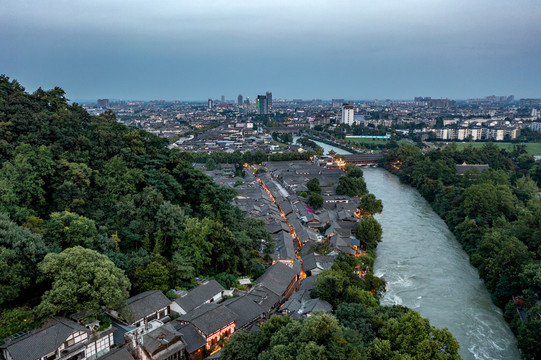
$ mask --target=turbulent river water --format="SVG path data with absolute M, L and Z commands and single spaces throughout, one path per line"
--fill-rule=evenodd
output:
M 449 329 L 458 341 L 461 347 L 459 353 L 466 360 L 481 359 L 485 360 L 521 359 L 516 344 L 516 340 L 502 316 L 501 310 L 493 304 L 483 281 L 479 279 L 478 272 L 469 262 L 468 257 L 444 222 L 432 209 L 428 203 L 414 188 L 400 183 L 397 177 L 380 168 L 363 169 L 368 190 L 383 202 L 384 210 L 375 218 L 381 223 L 383 230 L 383 240 L 378 246 L 374 273 L 387 281 L 386 292 L 381 301 L 383 305 L 400 304 L 416 310 L 436 327 Z M 320 142 L 315 142 L 323 147 L 326 153 L 332 149 L 341 155 L 349 152 Z
M 492 302 L 482 280 L 479 279 L 478 272 L 469 262 L 468 257 L 444 222 L 414 188 L 400 183 L 397 177 L 380 168 L 364 169 L 364 175 L 369 191 L 382 200 L 384 208 L 382 213 L 376 216 L 383 229 L 383 238 L 377 249 L 377 257 L 374 271 L 376 276 L 383 277 L 387 283 L 386 292 L 382 299 L 382 305 L 400 304 L 416 310 L 436 327 L 449 329 L 458 341 L 461 347 L 459 353 L 465 359 L 521 359 L 516 344 L 516 340 L 502 316 L 501 312 Z

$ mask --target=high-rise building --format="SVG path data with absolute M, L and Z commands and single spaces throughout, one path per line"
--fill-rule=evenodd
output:
M 223 95 L 221 95 L 221 103 L 224 104 L 225 102 L 225 96 Z
M 243 98 L 242 94 L 239 94 L 238 97 L 238 106 L 242 106 L 243 104 Z
M 332 107 L 334 108 L 341 107 L 344 102 L 344 99 L 332 99 Z
M 270 108 L 272 108 L 272 92 L 266 92 L 267 104 L 267 109 L 268 107 L 267 111 Z
M 341 123 L 344 124 L 350 125 L 350 126 L 354 124 L 354 107 L 348 104 L 343 104 L 342 107 Z
M 262 115 L 266 115 L 269 113 L 268 108 L 268 100 L 266 96 L 264 95 L 258 95 L 257 98 L 257 104 L 258 114 Z
M 213 101 L 212 99 L 208 99 L 208 108 L 211 109 L 213 108 Z
M 101 108 L 108 108 L 110 103 L 109 100 L 110 99 L 98 99 L 97 102 L 97 106 Z

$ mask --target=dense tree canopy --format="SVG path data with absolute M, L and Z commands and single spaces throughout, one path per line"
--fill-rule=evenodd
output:
M 33 233 L 26 228 L 18 226 L 13 222 L 4 214 L 0 213 L 0 306 L 2 307 L 11 302 L 17 299 L 24 294 L 28 294 L 36 284 L 36 280 L 38 276 L 37 264 L 42 261 L 49 250 L 42 239 L 41 235 Z
M 394 359 L 460 359 L 458 352 L 459 345 L 448 330 L 434 328 L 416 312 L 400 307 L 378 307 L 369 311 L 359 305 L 344 305 L 339 308 L 335 317 L 327 313 L 318 313 L 302 320 L 292 320 L 288 317 L 275 316 L 261 326 L 261 332 L 237 331 L 224 349 L 222 358 L 226 360 L 231 359 L 311 359 L 315 360 L 328 359 L 379 359 L 383 360 Z
M 313 192 L 308 196 L 307 203 L 311 208 L 315 210 L 321 208 L 323 205 L 324 200 L 323 199 L 322 195 L 316 192 Z
M 309 191 L 314 192 L 321 193 L 321 189 L 319 179 L 317 178 L 313 178 L 309 180 L 306 185 Z
M 231 203 L 236 191 L 216 185 L 213 180 L 192 165 L 193 155 L 167 149 L 167 141 L 146 132 L 122 125 L 110 110 L 98 116 L 91 116 L 79 105 L 69 103 L 62 89 L 42 90 L 29 94 L 15 81 L 0 75 L 0 258 L 0 306 L 2 310 L 44 296 L 39 312 L 43 315 L 69 311 L 86 306 L 96 308 L 97 304 L 111 306 L 124 300 L 127 293 L 121 291 L 99 294 L 83 282 L 95 280 L 73 273 L 82 280 L 67 288 L 58 264 L 67 261 L 60 255 L 73 251 L 82 258 L 85 250 L 97 264 L 104 262 L 104 270 L 112 264 L 125 273 L 130 282 L 119 281 L 118 289 L 131 289 L 132 294 L 149 289 L 167 290 L 174 287 L 193 286 L 194 277 L 202 275 L 209 277 L 222 273 L 234 276 L 260 274 L 264 257 L 274 250 L 274 244 L 262 221 L 248 218 Z M 202 162 L 231 163 L 242 173 L 242 164 L 265 161 L 267 155 L 263 152 L 247 153 L 234 152 L 202 157 Z M 65 290 L 75 293 L 71 300 L 60 299 L 58 294 L 65 295 Z M 84 296 L 102 299 L 83 301 Z M 38 277 L 46 280 L 36 284 Z
M 371 194 L 367 194 L 362 196 L 358 208 L 361 216 L 371 216 L 378 213 L 381 213 L 383 210 L 382 200 L 376 199 L 375 195 Z
M 58 254 L 49 253 L 38 267 L 44 276 L 52 282 L 51 289 L 45 292 L 43 299 L 38 308 L 41 314 L 53 315 L 61 313 L 65 314 L 85 310 L 100 313 L 102 305 L 108 309 L 118 309 L 124 304 L 129 295 L 130 283 L 123 271 L 119 269 L 106 256 L 80 246 L 76 246 L 65 250 Z
M 357 177 L 343 176 L 339 178 L 339 182 L 336 189 L 336 193 L 339 195 L 344 195 L 352 197 L 358 196 L 362 196 L 368 193 L 364 179 L 361 177 Z
M 417 187 L 421 193 L 431 204 L 434 209 L 446 222 L 471 257 L 471 262 L 477 267 L 489 290 L 495 303 L 502 308 L 510 308 L 506 317 L 518 338 L 518 342 L 525 358 L 536 358 L 540 357 L 541 342 L 532 332 L 541 333 L 541 323 L 536 320 L 536 316 L 516 319 L 517 309 L 516 298 L 524 314 L 535 311 L 540 294 L 536 275 L 541 256 L 541 201 L 537 196 L 539 182 L 538 171 L 540 162 L 534 162 L 523 146 L 515 146 L 512 152 L 501 150 L 493 143 L 487 143 L 478 149 L 468 146 L 460 151 L 453 145 L 440 150 L 429 151 L 425 155 L 410 145 L 402 146 L 397 150 L 390 152 L 386 159 L 386 167 L 399 175 L 400 179 Z M 455 165 L 465 163 L 472 164 L 489 164 L 489 169 L 482 172 L 475 168 L 470 169 L 460 176 L 455 175 Z

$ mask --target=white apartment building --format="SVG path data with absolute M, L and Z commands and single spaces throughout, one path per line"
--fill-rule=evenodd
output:
M 350 105 L 344 104 L 342 106 L 341 122 L 342 124 L 353 125 L 355 121 L 354 118 L 354 107 Z

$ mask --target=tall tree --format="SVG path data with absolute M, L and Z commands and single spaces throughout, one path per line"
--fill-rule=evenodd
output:
M 39 269 L 47 279 L 52 282 L 51 289 L 45 292 L 37 309 L 41 315 L 51 315 L 74 312 L 85 310 L 100 313 L 102 305 L 108 309 L 117 309 L 124 305 L 131 285 L 123 271 L 119 269 L 107 257 L 92 250 L 78 246 L 64 250 L 60 254 L 49 253 L 39 265 Z
M 48 177 L 52 175 L 54 171 L 52 155 L 49 147 L 43 146 L 35 148 L 27 144 L 21 144 L 15 149 L 13 159 L 3 163 L 0 173 L 0 211 L 7 213 L 14 219 L 23 222 L 28 217 L 34 215 L 41 215 L 45 209 L 47 202 L 47 195 L 48 191 L 47 184 Z
M 20 297 L 24 291 L 28 291 L 32 289 L 38 276 L 37 264 L 44 258 L 48 250 L 43 241 L 41 235 L 33 233 L 25 228 L 18 226 L 13 222 L 4 214 L 0 213 L 0 307 L 14 301 Z
M 320 193 L 321 191 L 320 183 L 318 178 L 313 178 L 309 180 L 306 185 L 309 191 Z
M 355 234 L 356 238 L 360 240 L 368 249 L 375 249 L 378 242 L 381 242 L 382 230 L 381 225 L 372 217 L 364 218 L 360 221 L 355 229 Z
M 371 216 L 378 213 L 381 213 L 383 209 L 382 200 L 376 199 L 375 195 L 371 194 L 367 194 L 362 196 L 358 208 L 360 212 L 361 216 Z

